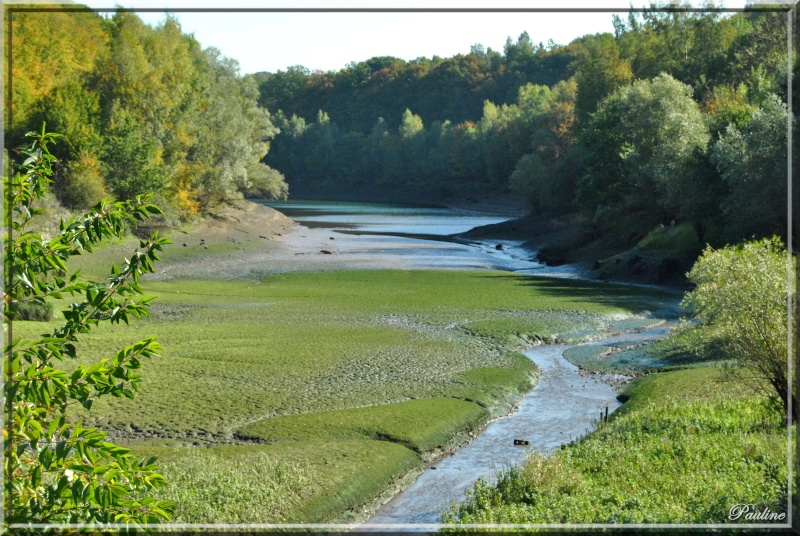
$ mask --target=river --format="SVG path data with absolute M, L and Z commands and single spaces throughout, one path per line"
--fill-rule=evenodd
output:
M 524 461 L 526 455 L 532 452 L 549 453 L 561 445 L 579 437 L 592 430 L 607 407 L 610 414 L 621 405 L 611 384 L 625 378 L 617 375 L 585 375 L 563 357 L 563 351 L 575 345 L 550 345 L 531 348 L 524 353 L 540 368 L 541 376 L 536 386 L 524 399 L 513 414 L 489 423 L 474 441 L 425 470 L 415 482 L 376 512 L 361 528 L 380 530 L 406 528 L 411 524 L 422 530 L 437 530 L 441 514 L 455 502 L 464 501 L 468 490 L 481 478 L 493 481 L 497 472 Z M 659 327 L 638 333 L 628 333 L 585 344 L 599 344 L 651 340 L 666 336 L 667 327 Z M 529 441 L 529 446 L 514 446 L 514 439 Z
M 522 241 L 462 239 L 459 235 L 471 229 L 508 220 L 508 216 L 429 205 L 294 200 L 285 202 L 265 201 L 263 203 L 282 212 L 301 225 L 318 231 L 325 230 L 336 242 L 328 242 L 339 256 L 339 263 L 350 263 L 352 268 L 371 267 L 371 258 L 389 259 L 394 267 L 404 269 L 494 269 L 526 274 L 574 278 L 585 276 L 585 269 L 572 265 L 551 267 L 533 260 L 536 251 L 524 247 Z
M 625 378 L 620 376 L 586 375 L 563 357 L 563 351 L 575 345 L 551 345 L 531 348 L 524 353 L 540 368 L 541 374 L 537 385 L 521 402 L 514 413 L 489 423 L 473 441 L 427 468 L 414 483 L 381 508 L 356 530 L 436 530 L 443 511 L 466 498 L 467 491 L 481 478 L 493 481 L 497 472 L 523 461 L 529 452 L 547 453 L 592 430 L 603 411 L 613 412 L 619 405 L 612 384 Z M 506 216 L 431 206 L 340 202 L 292 201 L 280 203 L 267 203 L 306 227 L 327 230 L 336 241 L 336 248 L 343 255 L 366 252 L 386 256 L 402 268 L 497 269 L 521 273 L 576 278 L 584 275 L 580 268 L 572 266 L 552 268 L 532 260 L 535 253 L 516 241 L 461 240 L 458 235 L 475 227 L 505 221 Z M 666 336 L 668 328 L 660 327 L 637 333 L 628 333 L 585 344 L 606 344 L 612 342 L 652 340 Z M 526 446 L 514 446 L 514 439 L 529 441 Z

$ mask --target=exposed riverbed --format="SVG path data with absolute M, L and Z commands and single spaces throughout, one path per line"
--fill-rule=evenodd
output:
M 586 273 L 578 266 L 549 267 L 534 260 L 536 252 L 525 248 L 522 241 L 462 239 L 459 235 L 475 227 L 501 222 L 512 216 L 440 207 L 339 202 L 296 201 L 269 204 L 302 226 L 291 233 L 285 243 L 295 250 L 294 263 L 324 264 L 324 268 L 477 269 L 498 269 L 522 274 L 580 278 Z M 472 442 L 426 469 L 415 482 L 376 512 L 359 530 L 409 529 L 415 525 L 424 530 L 437 528 L 442 512 L 461 501 L 479 478 L 493 481 L 498 471 L 523 462 L 529 452 L 547 453 L 591 431 L 606 408 L 612 413 L 619 405 L 614 388 L 624 377 L 586 374 L 563 357 L 563 351 L 574 345 L 536 346 L 525 353 L 542 369 L 539 383 L 523 400 L 513 414 L 489 423 Z M 666 335 L 666 327 L 604 339 L 601 343 L 652 340 Z M 514 439 L 528 440 L 529 446 L 514 446 Z
M 183 276 L 233 279 L 282 272 L 373 269 L 502 270 L 518 273 L 580 278 L 584 274 L 574 266 L 551 268 L 532 260 L 536 252 L 523 247 L 522 242 L 481 240 L 468 241 L 458 236 L 471 228 L 508 219 L 513 215 L 491 214 L 438 207 L 401 206 L 355 203 L 296 202 L 275 205 L 284 215 L 254 203 L 241 202 L 247 211 L 238 206 L 214 219 L 215 223 L 179 237 L 176 248 L 187 258 L 165 263 L 153 279 L 166 279 Z M 357 530 L 396 528 L 408 530 L 419 524 L 425 529 L 435 528 L 443 512 L 460 500 L 479 478 L 493 479 L 498 471 L 524 461 L 527 452 L 547 452 L 592 430 L 607 405 L 611 413 L 619 405 L 609 380 L 620 379 L 582 374 L 561 355 L 568 346 L 538 346 L 527 353 L 543 372 L 537 387 L 525 397 L 514 414 L 490 423 L 472 442 L 429 468 L 406 490 L 393 499 Z M 606 339 L 601 342 L 658 338 L 663 332 L 651 331 Z M 513 446 L 514 438 L 531 442 L 528 446 Z
M 345 269 L 376 268 L 419 269 L 494 269 L 532 275 L 544 275 L 574 278 L 584 276 L 584 268 L 573 265 L 550 267 L 534 260 L 536 252 L 523 246 L 523 241 L 463 239 L 459 235 L 473 228 L 506 221 L 514 216 L 435 206 L 319 201 L 266 202 L 301 225 L 283 240 L 293 252 L 292 267 L 299 268 Z M 269 263 L 274 267 L 280 267 L 272 259 Z

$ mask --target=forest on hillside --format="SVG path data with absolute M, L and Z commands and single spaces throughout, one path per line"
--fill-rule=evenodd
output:
M 502 53 L 476 45 L 465 55 L 409 61 L 384 57 L 351 64 L 338 72 L 312 73 L 298 66 L 274 74 L 260 73 L 260 103 L 270 109 L 280 130 L 265 161 L 284 172 L 293 192 L 308 196 L 360 195 L 374 199 L 445 199 L 456 194 L 476 197 L 510 191 L 529 198 L 533 213 L 551 218 L 572 215 L 596 234 L 623 233 L 635 242 L 660 225 L 688 224 L 701 242 L 733 242 L 752 236 L 785 235 L 787 187 L 787 16 L 785 12 L 751 11 L 732 14 L 656 10 L 613 19 L 615 32 L 583 36 L 566 45 L 536 44 L 527 33 L 507 42 Z
M 787 12 L 764 10 L 729 13 L 655 9 L 614 18 L 614 33 L 586 35 L 566 45 L 537 43 L 527 33 L 508 39 L 502 53 L 475 43 L 466 54 L 411 60 L 380 56 L 353 63 L 338 71 L 314 72 L 297 65 L 275 73 L 241 74 L 237 63 L 182 32 L 177 20 L 169 16 L 155 28 L 144 24 L 135 13 L 121 10 L 106 18 L 88 10 L 16 12 L 7 21 L 11 34 L 11 76 L 7 78 L 6 148 L 19 146 L 25 132 L 46 127 L 65 136 L 54 148 L 59 163 L 55 171 L 55 190 L 63 205 L 81 209 L 108 195 L 121 200 L 152 191 L 176 218 L 187 218 L 218 201 L 236 196 L 330 198 L 443 201 L 454 196 L 479 197 L 510 192 L 528 199 L 534 215 L 581 231 L 577 246 L 604 236 L 618 237 L 622 247 L 637 244 L 655 230 L 676 225 L 691 234 L 692 248 L 736 242 L 754 236 L 785 235 L 787 211 Z

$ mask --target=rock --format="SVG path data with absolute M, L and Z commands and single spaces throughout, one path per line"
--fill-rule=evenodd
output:
M 503 248 L 502 244 L 497 244 L 495 247 L 496 250 L 503 250 Z
M 324 250 L 320 250 L 321 255 L 322 254 L 331 255 L 333 254 L 333 252 L 329 250 L 323 249 Z

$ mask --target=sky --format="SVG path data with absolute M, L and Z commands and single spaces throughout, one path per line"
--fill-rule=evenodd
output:
M 406 60 L 437 55 L 444 58 L 468 53 L 474 43 L 502 52 L 507 38 L 516 39 L 526 30 L 535 43 L 567 44 L 576 37 L 599 32 L 613 32 L 612 12 L 589 12 L 586 8 L 618 10 L 623 17 L 630 5 L 648 5 L 643 0 L 90 0 L 79 2 L 94 8 L 112 9 L 118 6 L 137 9 L 140 17 L 150 25 L 163 21 L 167 9 L 177 17 L 184 32 L 193 34 L 203 47 L 216 47 L 224 55 L 239 62 L 242 73 L 285 71 L 290 66 L 301 65 L 311 70 L 334 71 L 344 68 L 348 63 L 361 61 L 377 56 L 393 56 Z M 288 7 L 293 9 L 322 8 L 426 8 L 462 9 L 477 8 L 502 9 L 551 9 L 574 10 L 570 12 L 384 12 L 259 12 L 253 10 Z M 249 9 L 249 12 L 216 11 L 186 12 L 181 9 Z M 725 7 L 741 7 L 741 0 L 725 0 Z M 11 4 L 31 4 L 37 0 L 6 0 Z
M 375 56 L 394 56 L 406 60 L 436 55 L 446 57 L 469 52 L 472 45 L 477 44 L 502 52 L 507 38 L 516 39 L 526 30 L 534 41 L 546 44 L 550 38 L 558 44 L 566 44 L 576 37 L 589 33 L 613 31 L 611 13 L 310 13 L 176 13 L 184 32 L 193 34 L 203 46 L 213 46 L 220 49 L 224 55 L 239 61 L 243 73 L 284 70 L 289 66 L 301 65 L 311 70 L 340 70 L 349 62 L 365 60 Z M 147 23 L 156 23 L 164 18 L 162 14 L 140 13 Z

